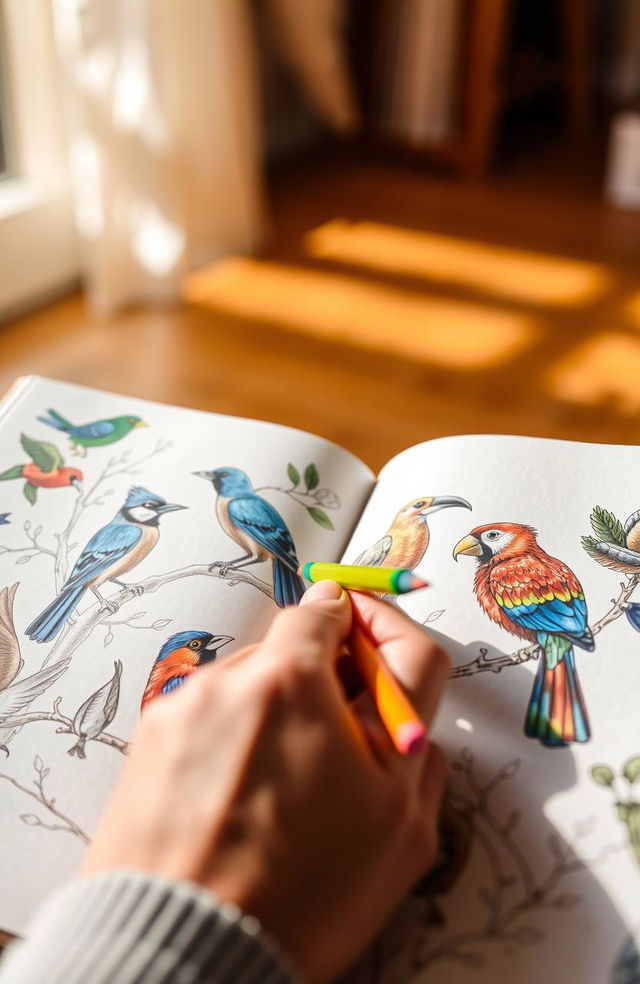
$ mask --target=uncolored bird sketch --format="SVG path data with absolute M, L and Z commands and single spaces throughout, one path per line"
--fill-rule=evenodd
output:
M 36 503 L 39 489 L 72 488 L 78 493 L 82 492 L 83 473 L 79 468 L 65 466 L 63 456 L 54 444 L 33 439 L 22 434 L 19 442 L 26 456 L 32 460 L 28 462 L 14 465 L 0 473 L 0 481 L 24 480 L 23 493 L 28 502 L 32 505 Z
M 142 697 L 141 711 L 154 699 L 160 696 L 175 692 L 184 682 L 200 668 L 216 660 L 220 649 L 235 640 L 232 636 L 212 633 L 202 630 L 188 630 L 172 634 L 162 646 L 154 662 Z
M 587 742 L 591 736 L 589 719 L 576 668 L 574 645 L 589 651 L 594 649 L 593 635 L 589 627 L 584 592 L 577 578 L 567 565 L 546 553 L 538 543 L 536 532 L 530 527 L 519 524 L 499 523 L 477 527 L 455 545 L 454 558 L 465 555 L 474 557 L 477 562 L 474 584 L 476 599 L 488 617 L 514 635 L 537 644 L 541 653 L 524 724 L 524 733 L 547 747 L 561 747 L 573 742 Z
M 37 418 L 41 422 L 66 435 L 69 439 L 73 453 L 86 457 L 88 449 L 113 444 L 123 439 L 135 428 L 148 426 L 140 417 L 133 415 L 126 415 L 113 418 L 102 419 L 79 425 L 75 425 L 55 410 L 49 409 L 46 414 Z

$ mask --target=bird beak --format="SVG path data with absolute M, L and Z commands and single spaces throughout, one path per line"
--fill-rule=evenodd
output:
M 189 508 L 183 505 L 167 503 L 156 507 L 155 510 L 158 514 L 162 514 L 167 513 L 172 511 L 176 511 L 181 510 Z
M 192 475 L 211 481 L 213 477 L 212 472 L 208 471 L 196 471 L 192 473 Z
M 469 534 L 458 542 L 455 546 L 453 552 L 453 557 L 456 561 L 459 555 L 466 555 L 480 557 L 483 552 L 481 542 L 474 536 Z
M 234 641 L 234 637 L 227 635 L 217 635 L 212 638 L 205 648 L 206 651 L 216 651 L 223 646 Z
M 433 498 L 428 506 L 421 510 L 420 515 L 425 516 L 433 513 L 441 509 L 451 507 L 462 507 L 471 510 L 472 508 L 469 502 L 462 498 L 454 496 L 438 496 Z
M 134 429 L 148 427 L 149 425 L 145 422 L 141 420 L 142 421 L 138 421 L 134 426 Z

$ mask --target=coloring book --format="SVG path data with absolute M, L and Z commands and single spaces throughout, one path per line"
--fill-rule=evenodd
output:
M 409 567 L 433 586 L 395 601 L 452 653 L 451 680 L 433 733 L 452 763 L 437 863 L 415 888 L 348 979 L 354 984 L 487 984 L 503 977 L 513 984 L 637 984 L 640 979 L 640 725 L 640 455 L 636 449 L 490 435 L 444 438 L 410 448 L 387 463 L 378 476 L 352 454 L 318 437 L 277 425 L 176 408 L 29 376 L 17 382 L 0 406 L 0 823 L 0 927 L 20 935 L 41 899 L 75 872 L 133 737 L 142 706 L 184 685 L 197 668 L 259 638 L 277 609 L 298 600 L 304 588 L 297 565 L 316 559 Z

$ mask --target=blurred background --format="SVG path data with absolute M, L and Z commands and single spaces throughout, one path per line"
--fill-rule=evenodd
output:
M 394 453 L 421 440 L 452 433 L 503 432 L 640 445 L 640 1 L 624 0 L 0 0 L 0 389 L 22 374 L 35 373 L 171 403 L 271 420 L 308 429 L 344 444 L 376 468 Z

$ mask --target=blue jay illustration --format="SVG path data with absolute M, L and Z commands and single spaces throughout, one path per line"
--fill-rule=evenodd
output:
M 271 559 L 273 568 L 273 583 L 274 599 L 277 605 L 282 608 L 299 602 L 305 590 L 304 582 L 297 573 L 299 565 L 292 536 L 283 518 L 269 502 L 254 492 L 251 482 L 247 474 L 238 468 L 230 467 L 192 473 L 211 482 L 217 494 L 216 507 L 216 516 L 223 530 L 245 551 L 243 555 L 229 562 L 213 565 L 224 573 Z
M 140 594 L 142 590 L 138 586 L 127 585 L 118 578 L 143 560 L 158 542 L 160 515 L 187 507 L 169 503 L 161 497 L 141 487 L 132 487 L 123 505 L 111 522 L 96 533 L 88 542 L 75 564 L 70 576 L 55 599 L 26 629 L 27 636 L 39 642 L 47 642 L 56 637 L 89 588 L 98 599 L 103 609 L 117 611 L 117 606 L 103 598 L 97 588 L 109 581 Z

